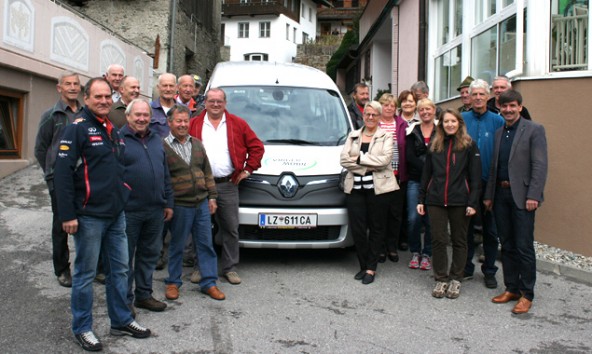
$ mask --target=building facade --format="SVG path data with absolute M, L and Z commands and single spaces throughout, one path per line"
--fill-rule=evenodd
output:
M 0 18 L 2 22 L 0 29 L 0 178 L 8 175 L 34 162 L 34 146 L 40 118 L 43 112 L 53 106 L 59 97 L 56 88 L 57 79 L 63 71 L 68 70 L 79 73 L 83 85 L 90 78 L 102 75 L 106 66 L 114 62 L 122 64 L 127 72 L 137 77 L 142 85 L 142 94 L 148 95 L 152 74 L 152 59 L 140 48 L 87 20 L 81 18 L 69 10 L 53 2 L 44 0 L 5 0 L 0 7 Z
M 317 3 L 322 3 L 328 5 L 326 1 L 312 0 L 225 0 L 222 6 L 222 34 L 224 45 L 230 48 L 229 61 L 260 61 L 293 62 L 297 52 L 297 45 L 314 40 L 317 32 Z

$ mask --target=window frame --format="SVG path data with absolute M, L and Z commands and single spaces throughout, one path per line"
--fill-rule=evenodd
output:
M 270 38 L 271 36 L 271 22 L 269 21 L 262 21 L 260 22 L 259 23 L 259 38 Z M 262 28 L 265 26 L 267 28 Z
M 13 113 L 10 115 L 11 129 L 13 137 L 14 149 L 0 149 L 0 159 L 19 159 L 22 157 L 24 110 L 24 106 L 25 94 L 20 92 L 2 88 L 0 88 L 0 97 L 8 99 L 8 101 L 16 101 L 16 118 Z M 0 124 L 2 124 L 1 120 Z
M 250 24 L 249 22 L 238 22 L 238 38 L 249 38 Z

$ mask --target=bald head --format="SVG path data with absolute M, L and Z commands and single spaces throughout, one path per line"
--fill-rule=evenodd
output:
M 166 101 L 173 100 L 176 90 L 177 85 L 176 80 L 176 76 L 170 73 L 164 73 L 159 76 L 158 81 L 157 88 L 159 92 L 160 97 Z
M 188 103 L 191 99 L 194 93 L 194 80 L 192 76 L 188 75 L 184 75 L 178 78 L 178 82 L 177 89 L 180 98 L 183 103 Z
M 138 80 L 134 77 L 130 76 L 126 76 L 122 81 L 120 87 L 121 99 L 123 103 L 127 105 L 133 100 L 139 97 L 140 91 L 140 85 Z

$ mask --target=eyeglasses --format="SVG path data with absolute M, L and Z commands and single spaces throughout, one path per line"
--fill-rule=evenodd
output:
M 364 116 L 367 117 L 376 117 L 380 116 L 379 114 L 375 113 L 364 113 Z
M 213 105 L 221 105 L 225 103 L 225 101 L 221 100 L 207 100 L 206 102 Z

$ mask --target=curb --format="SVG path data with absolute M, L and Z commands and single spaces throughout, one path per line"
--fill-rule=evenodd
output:
M 549 272 L 569 279 L 592 285 L 592 272 L 573 267 L 552 262 L 542 259 L 537 259 L 536 262 L 537 271 Z

